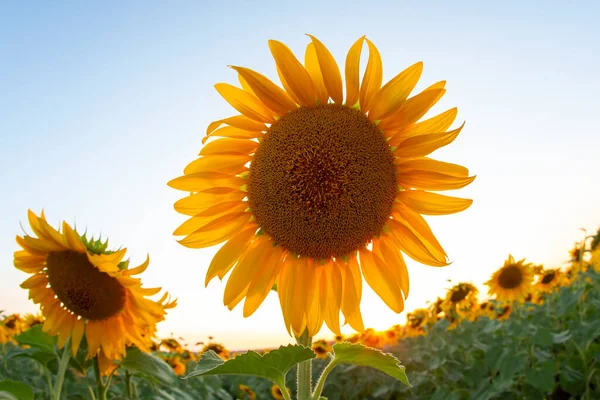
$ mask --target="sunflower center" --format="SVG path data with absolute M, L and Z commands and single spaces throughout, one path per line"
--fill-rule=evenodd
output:
M 106 273 L 100 271 L 93 265 L 89 261 L 86 254 L 70 251 L 52 252 L 47 257 L 46 264 L 49 283 L 58 298 L 68 310 L 79 316 L 92 320 L 99 320 L 107 318 L 119 312 L 124 306 L 126 293 L 119 281 Z
M 546 274 L 545 274 L 542 279 L 541 282 L 544 284 L 548 284 L 552 282 L 554 280 L 555 276 L 555 272 L 550 272 Z
M 258 147 L 250 168 L 248 183 L 248 199 L 250 207 L 259 226 L 284 248 L 298 255 L 316 258 L 340 257 L 358 249 L 380 233 L 383 226 L 389 217 L 397 190 L 393 158 L 390 148 L 380 131 L 360 111 L 343 106 L 329 104 L 300 108 L 287 114 L 273 124 Z
M 505 289 L 513 289 L 519 287 L 523 280 L 523 274 L 521 269 L 518 266 L 510 265 L 503 268 L 498 278 L 498 282 L 501 287 Z

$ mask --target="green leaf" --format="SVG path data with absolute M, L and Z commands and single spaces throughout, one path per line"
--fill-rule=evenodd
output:
M 405 368 L 396 357 L 391 354 L 384 353 L 379 350 L 367 347 L 361 344 L 355 343 L 341 342 L 333 345 L 333 350 L 334 356 L 331 362 L 332 366 L 344 363 L 374 368 L 410 386 L 408 379 L 405 372 Z
M 176 377 L 171 367 L 163 360 L 151 354 L 145 353 L 134 347 L 129 347 L 125 358 L 120 363 L 121 367 L 128 370 L 140 373 L 154 380 L 158 383 L 166 386 L 172 384 L 176 381 Z
M 545 394 L 548 394 L 554 390 L 555 382 L 554 378 L 557 371 L 556 364 L 553 360 L 548 362 L 545 362 L 533 368 L 529 368 L 525 370 L 525 376 L 527 383 L 528 383 Z
M 286 346 L 282 346 L 278 349 L 269 351 L 268 353 L 262 356 L 253 351 L 249 351 L 232 359 L 225 361 L 218 356 L 214 351 L 210 351 L 203 353 L 194 370 L 183 379 L 199 376 L 226 374 L 224 375 L 249 375 L 261 377 L 268 379 L 281 387 L 285 387 L 285 377 L 288 371 L 294 366 L 299 363 L 315 358 L 314 352 L 309 348 L 299 345 L 290 345 Z
M 55 352 L 57 340 L 56 336 L 50 336 L 46 333 L 42 331 L 42 326 L 43 325 L 39 324 L 34 326 L 26 331 L 14 337 L 20 345 L 26 345 L 44 350 L 50 352 Z
M 565 331 L 555 334 L 552 335 L 552 339 L 553 343 L 558 344 L 559 344 L 563 343 L 567 341 L 571 338 L 571 334 L 569 330 L 565 330 Z
M 6 399 L 29 400 L 33 400 L 34 396 L 33 389 L 28 385 L 23 382 L 9 380 L 5 380 L 0 382 L 0 399 L 4 400 Z

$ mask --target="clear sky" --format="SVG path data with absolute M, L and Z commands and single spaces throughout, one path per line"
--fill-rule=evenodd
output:
M 341 65 L 351 44 L 364 33 L 378 46 L 383 59 L 385 81 L 418 60 L 425 62 L 419 89 L 445 78 L 448 92 L 433 112 L 459 106 L 459 121 L 466 120 L 466 126 L 454 144 L 433 154 L 436 158 L 465 165 L 478 177 L 473 184 L 455 194 L 475 199 L 472 208 L 457 215 L 427 218 L 454 264 L 441 270 L 409 262 L 411 293 L 405 308 L 409 311 L 442 294 L 451 282 L 470 281 L 480 286 L 509 254 L 549 266 L 561 266 L 574 242 L 581 239 L 580 227 L 595 231 L 600 224 L 600 131 L 598 127 L 600 72 L 600 3 L 594 1 L 564 2 L 474 2 L 419 1 L 359 2 L 309 1 L 294 2 L 231 1 L 0 2 L 0 169 L 3 175 L 0 202 L 0 310 L 25 313 L 37 310 L 19 285 L 27 276 L 11 266 L 16 236 L 27 223 L 26 211 L 43 209 L 54 227 L 63 219 L 109 237 L 114 247 L 127 246 L 133 263 L 142 262 L 148 252 L 152 262 L 143 277 L 146 286 L 162 286 L 179 298 L 179 305 L 158 328 L 161 335 L 183 336 L 191 343 L 211 335 L 231 348 L 274 346 L 289 342 L 274 292 L 251 318 L 243 319 L 239 308 L 230 313 L 222 304 L 223 285 L 217 279 L 204 289 L 204 274 L 217 247 L 197 251 L 180 246 L 171 233 L 185 218 L 174 211 L 173 204 L 183 194 L 166 186 L 198 154 L 207 123 L 235 113 L 213 88 L 215 82 L 238 82 L 228 64 L 243 65 L 277 79 L 267 42 L 270 38 L 285 42 L 302 58 L 311 33 L 325 43 Z M 405 313 L 397 316 L 367 289 L 362 307 L 366 325 L 380 329 L 405 321 Z

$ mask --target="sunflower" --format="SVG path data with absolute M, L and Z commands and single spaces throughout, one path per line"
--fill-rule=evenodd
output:
M 494 309 L 494 305 L 493 303 L 489 301 L 485 301 L 485 302 L 479 304 L 475 311 L 477 315 L 477 316 L 481 317 L 482 316 L 487 317 L 491 319 L 495 316 Z
M 204 346 L 201 352 L 202 353 L 206 352 L 210 350 L 214 351 L 218 356 L 225 360 L 229 359 L 231 355 L 228 349 L 227 349 L 222 345 L 218 343 L 215 343 L 211 342 Z
M 42 211 L 40 218 L 29 210 L 28 217 L 31 228 L 38 238 L 27 235 L 17 236 L 16 241 L 23 249 L 14 253 L 14 266 L 32 276 L 22 283 L 21 287 L 29 290 L 29 298 L 41 306 L 41 312 L 45 320 L 42 329 L 52 335 L 58 335 L 58 347 L 63 348 L 70 337 L 72 350 L 75 355 L 84 334 L 88 345 L 88 359 L 97 355 L 103 371 L 113 368 L 109 364 L 111 360 L 119 360 L 125 354 L 127 346 L 133 345 L 147 352 L 150 340 L 156 329 L 156 324 L 164 319 L 165 309 L 174 307 L 177 302 L 166 302 L 167 293 L 157 302 L 146 297 L 159 293 L 160 288 L 150 289 L 142 288 L 140 279 L 131 277 L 143 272 L 149 264 L 149 259 L 136 268 L 128 269 L 128 261 L 122 261 L 127 249 L 107 252 L 107 243 L 80 236 L 64 221 L 62 225 L 62 233 L 49 226 Z
M 456 316 L 460 316 L 462 318 L 470 316 L 474 307 L 475 307 L 478 302 L 477 298 L 479 291 L 472 283 L 463 282 L 455 285 L 450 289 L 448 291 L 445 299 L 441 306 L 446 316 L 453 320 L 456 320 Z
M 406 336 L 413 336 L 424 335 L 425 333 L 424 327 L 428 324 L 428 317 L 430 312 L 428 309 L 420 308 L 421 309 L 416 309 L 410 313 L 407 314 L 407 322 L 405 332 Z
M 255 392 L 248 386 L 243 384 L 240 384 L 239 387 L 243 394 L 242 396 L 244 396 L 241 398 L 247 398 L 251 400 L 256 400 L 257 397 Z
M 3 344 L 8 342 L 11 341 L 11 336 L 6 328 L 0 322 L 0 344 Z
M 44 323 L 44 317 L 40 313 L 36 314 L 34 314 L 28 313 L 24 315 L 23 320 L 24 330 L 28 330 L 34 326 L 39 325 Z
M 19 314 L 11 314 L 13 315 L 6 316 L 2 322 L 8 333 L 11 336 L 17 335 L 23 332 L 24 322 Z
M 335 343 L 339 343 L 345 341 L 346 339 L 343 335 L 339 334 L 340 335 L 335 335 L 334 337 L 334 341 Z
M 424 121 L 418 122 L 445 93 L 445 81 L 438 82 L 409 98 L 421 75 L 423 63 L 415 63 L 382 86 L 382 62 L 378 49 L 362 36 L 350 49 L 345 65 L 345 95 L 338 65 L 324 44 L 311 35 L 303 66 L 284 43 L 272 40 L 269 44 L 284 90 L 261 74 L 244 67 L 234 66 L 242 88 L 223 83 L 215 84 L 216 91 L 241 114 L 218 120 L 209 125 L 200 156 L 184 168 L 184 175 L 169 182 L 170 187 L 191 193 L 175 203 L 175 209 L 190 218 L 174 231 L 181 244 L 191 248 L 203 248 L 225 242 L 208 267 L 205 284 L 216 276 L 222 279 L 231 270 L 224 293 L 224 303 L 231 310 L 244 299 L 243 314 L 246 318 L 255 312 L 276 282 L 285 325 L 289 333 L 315 335 L 324 323 L 336 334 L 340 333 L 339 311 L 356 331 L 364 330 L 361 312 L 362 277 L 394 312 L 401 312 L 409 292 L 408 272 L 401 252 L 422 263 L 434 266 L 448 265 L 446 253 L 421 215 L 441 215 L 464 211 L 473 201 L 430 192 L 462 188 L 474 180 L 467 168 L 427 157 L 433 151 L 452 142 L 463 128 L 448 130 L 458 113 L 454 108 Z M 369 59 L 361 83 L 359 63 L 364 40 L 369 46 Z
M 315 353 L 318 359 L 324 359 L 328 358 L 328 353 L 332 351 L 332 347 L 331 346 L 326 340 L 318 340 L 312 343 L 312 349 Z
M 282 400 L 285 398 L 280 388 L 276 385 L 272 385 L 271 388 L 271 393 L 272 397 L 276 400 Z M 286 387 L 286 389 L 289 395 L 291 396 L 291 391 L 290 389 Z
M 511 304 L 506 304 L 495 310 L 497 320 L 505 320 L 509 317 L 513 310 L 513 308 Z
M 172 367 L 174 372 L 177 376 L 181 376 L 185 375 L 186 371 L 186 366 L 182 361 L 179 356 L 172 356 L 165 358 L 165 361 Z
M 160 343 L 160 346 L 165 348 L 170 352 L 176 353 L 180 353 L 183 351 L 183 347 L 181 345 L 176 339 L 172 338 L 168 338 L 166 339 L 162 339 Z
M 567 277 L 563 272 L 558 269 L 552 269 L 550 270 L 545 270 L 540 274 L 539 279 L 536 286 L 539 291 L 543 293 L 548 293 L 552 292 L 556 287 L 564 285 L 567 281 Z
M 496 300 L 501 302 L 524 301 L 532 289 L 532 284 L 534 276 L 534 272 L 530 263 L 524 263 L 525 259 L 516 262 L 513 256 L 509 255 L 503 266 L 493 274 L 490 280 L 485 283 L 489 288 L 489 292 L 490 296 L 495 296 Z

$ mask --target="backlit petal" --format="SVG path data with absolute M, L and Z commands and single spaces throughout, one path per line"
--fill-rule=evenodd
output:
M 369 119 L 373 121 L 381 120 L 396 112 L 412 91 L 416 85 L 421 75 L 423 67 L 423 62 L 418 62 L 403 71 L 387 83 L 381 89 L 377 91 L 373 98 L 372 103 L 369 107 Z
M 308 35 L 311 39 L 316 51 L 324 83 L 329 95 L 336 104 L 342 104 L 343 100 L 343 92 L 341 74 L 338 66 L 334 58 L 325 45 L 312 35 Z
M 381 57 L 376 47 L 369 39 L 365 39 L 369 47 L 369 57 L 365 73 L 360 88 L 360 109 L 364 114 L 368 111 L 374 96 L 381 87 L 383 76 L 383 69 Z
M 277 115 L 284 115 L 297 108 L 296 104 L 285 91 L 276 85 L 263 75 L 252 70 L 242 67 L 232 66 L 246 81 L 253 91 L 257 98 Z
M 269 47 L 279 70 L 289 88 L 300 102 L 300 105 L 312 105 L 316 104 L 316 91 L 314 85 L 310 76 L 302 64 L 296 58 L 290 49 L 283 43 L 273 40 L 269 40 Z
M 259 122 L 273 123 L 275 120 L 272 111 L 267 108 L 259 99 L 245 91 L 229 84 L 220 83 L 215 85 L 216 89 L 229 104 L 242 114 L 249 118 Z

